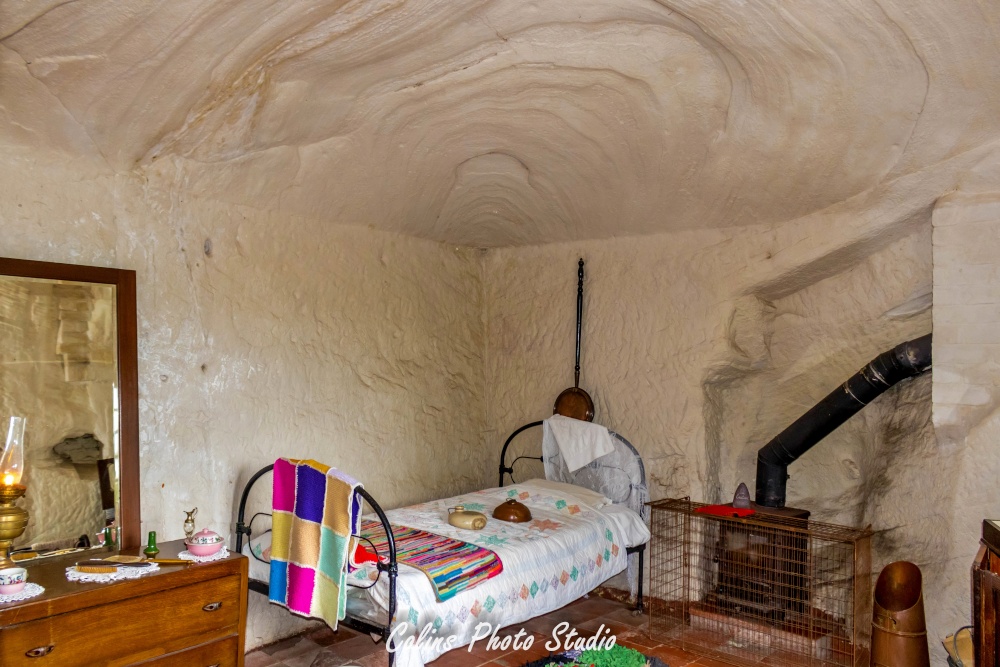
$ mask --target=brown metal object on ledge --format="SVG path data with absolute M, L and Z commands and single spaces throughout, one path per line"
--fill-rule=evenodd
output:
M 919 568 L 911 562 L 899 561 L 887 565 L 882 571 L 875 586 L 872 627 L 871 662 L 872 667 L 929 667 L 929 656 L 922 590 L 922 576 Z

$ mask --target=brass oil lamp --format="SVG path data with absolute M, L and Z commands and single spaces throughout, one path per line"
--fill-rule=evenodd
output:
M 26 487 L 20 483 L 23 473 L 23 447 L 25 418 L 16 416 L 11 418 L 5 446 L 0 457 L 0 569 L 15 566 L 10 557 L 10 550 L 14 540 L 22 535 L 28 523 L 28 512 L 14 503 L 26 493 Z

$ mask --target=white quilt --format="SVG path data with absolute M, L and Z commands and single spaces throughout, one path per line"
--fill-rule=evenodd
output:
M 474 637 L 482 637 L 487 623 L 490 630 L 515 624 L 562 607 L 626 568 L 626 547 L 648 541 L 649 532 L 636 512 L 614 505 L 599 507 L 588 496 L 587 501 L 556 488 L 528 483 L 480 491 L 386 512 L 391 524 L 403 525 L 477 544 L 495 551 L 505 566 L 501 574 L 439 603 L 425 573 L 400 563 L 397 585 L 397 607 L 395 630 L 396 664 L 400 667 L 422 667 L 451 648 L 468 645 Z M 460 530 L 447 523 L 447 508 L 459 505 L 488 515 L 487 527 L 480 531 Z M 516 525 L 491 518 L 492 509 L 512 496 L 530 508 L 534 520 Z M 388 577 L 383 576 L 366 593 L 380 608 L 388 607 Z M 366 587 L 375 577 L 374 568 L 354 572 L 348 582 Z
M 398 667 L 420 667 L 448 650 L 444 641 L 433 642 L 433 638 L 454 638 L 452 646 L 465 646 L 476 634 L 477 626 L 485 622 L 493 628 L 514 624 L 557 609 L 576 599 L 626 568 L 626 548 L 631 541 L 621 528 L 637 530 L 627 522 L 617 507 L 596 508 L 583 503 L 575 496 L 537 487 L 529 483 L 481 491 L 387 512 L 390 522 L 428 531 L 484 546 L 497 553 L 504 565 L 504 573 L 439 603 L 425 574 L 413 568 L 400 566 L 397 625 L 406 627 L 395 633 L 401 644 L 396 656 Z M 447 508 L 460 505 L 490 516 L 486 528 L 480 531 L 461 530 L 447 523 Z M 520 525 L 491 519 L 492 509 L 512 496 L 530 508 L 534 520 Z M 387 577 L 383 577 L 368 593 L 383 608 L 388 604 Z M 404 639 L 415 635 L 427 625 L 434 630 L 415 646 Z M 646 531 L 638 516 L 626 509 L 628 515 Z M 367 575 L 359 570 L 354 576 L 361 579 Z

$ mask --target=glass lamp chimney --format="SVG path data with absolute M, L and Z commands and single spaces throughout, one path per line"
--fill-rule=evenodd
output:
M 6 442 L 0 460 L 0 483 L 7 486 L 12 486 L 20 483 L 24 470 L 23 449 L 25 425 L 26 419 L 22 417 L 14 416 L 10 419 Z

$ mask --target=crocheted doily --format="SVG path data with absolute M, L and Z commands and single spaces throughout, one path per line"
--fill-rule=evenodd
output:
M 196 563 L 203 563 L 221 560 L 227 558 L 230 554 L 228 548 L 224 546 L 216 553 L 209 556 L 197 556 L 186 550 L 181 552 L 178 556 L 179 559 L 192 561 Z
M 21 601 L 35 597 L 44 592 L 44 587 L 29 581 L 21 591 L 13 594 L 5 595 L 0 594 L 0 604 L 11 602 Z
M 118 567 L 116 572 L 110 573 L 94 573 L 78 572 L 75 566 L 66 568 L 66 578 L 70 581 L 89 583 L 104 583 L 129 579 L 135 579 L 157 571 L 159 568 L 158 564 L 153 563 L 145 567 Z

